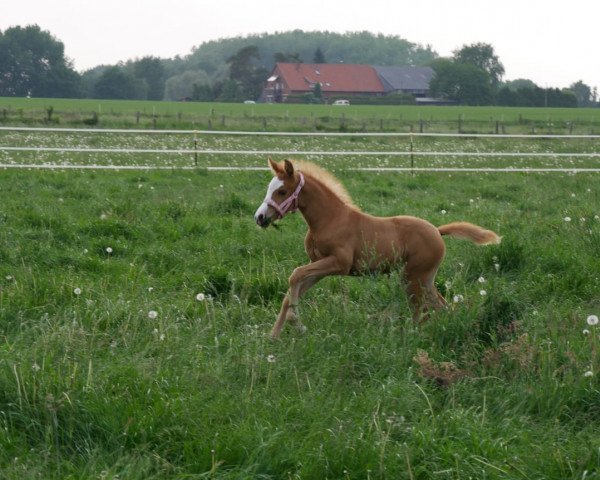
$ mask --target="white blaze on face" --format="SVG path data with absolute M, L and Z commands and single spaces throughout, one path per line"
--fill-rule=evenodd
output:
M 254 216 L 255 220 L 261 215 L 266 216 L 268 208 L 267 200 L 271 198 L 276 190 L 280 188 L 284 185 L 283 181 L 276 177 L 274 177 L 271 181 L 268 186 L 267 193 L 263 202 L 257 210 Z

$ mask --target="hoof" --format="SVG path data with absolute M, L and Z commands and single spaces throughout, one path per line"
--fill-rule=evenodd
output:
M 297 326 L 296 324 L 296 328 L 299 333 L 303 335 L 304 334 L 306 333 L 308 329 L 307 328 L 306 326 L 302 324 L 298 324 Z
M 279 334 L 274 334 L 272 331 L 267 338 L 271 341 L 278 341 L 279 339 Z

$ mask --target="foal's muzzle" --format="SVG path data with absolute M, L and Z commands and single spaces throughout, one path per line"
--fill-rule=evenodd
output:
M 271 219 L 266 216 L 265 214 L 261 213 L 260 213 L 255 216 L 255 220 L 258 226 L 262 228 L 267 228 L 271 222 Z

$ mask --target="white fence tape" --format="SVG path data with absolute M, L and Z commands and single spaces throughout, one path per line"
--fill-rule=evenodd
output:
M 556 134 L 509 134 L 463 133 L 405 132 L 310 132 L 241 131 L 201 130 L 167 130 L 133 129 L 64 128 L 44 127 L 0 127 L 0 131 L 48 132 L 61 133 L 110 133 L 133 134 L 202 135 L 250 136 L 325 137 L 449 137 L 476 138 L 521 138 L 544 139 L 599 139 L 600 135 Z
M 231 166 L 208 166 L 204 167 L 190 166 L 129 165 L 85 165 L 63 164 L 0 164 L 0 169 L 51 170 L 91 170 L 136 171 L 168 170 L 175 171 L 180 170 L 187 171 L 191 170 L 224 171 L 270 171 L 268 167 L 247 166 L 243 167 Z M 581 173 L 600 173 L 600 168 L 517 168 L 513 167 L 503 168 L 484 167 L 478 168 L 462 167 L 351 167 L 347 171 L 368 172 L 459 172 L 482 173 L 568 173 L 572 174 Z
M 237 150 L 193 149 L 139 149 L 101 148 L 55 147 L 10 147 L 0 146 L 0 151 L 45 152 L 103 153 L 170 154 L 190 155 L 197 154 L 232 155 L 256 155 L 260 156 L 269 155 L 343 156 L 428 156 L 501 157 L 571 157 L 594 158 L 600 157 L 600 153 L 530 152 L 463 152 L 441 151 L 331 151 L 281 150 Z
M 0 145 L 0 151 L 29 152 L 115 153 L 120 154 L 160 154 L 197 155 L 261 155 L 344 156 L 373 156 L 436 157 L 500 157 L 600 158 L 600 153 L 592 152 L 575 153 L 563 152 L 502 152 L 402 151 L 329 151 L 272 150 L 228 150 L 206 149 L 151 149 L 56 147 L 17 147 Z M 0 127 L 0 131 L 30 132 L 128 134 L 156 134 L 191 135 L 195 138 L 199 135 L 259 136 L 346 137 L 447 137 L 541 139 L 600 139 L 600 135 L 548 135 L 502 134 L 436 133 L 406 133 L 402 132 L 384 133 L 283 132 L 259 132 L 188 130 L 149 130 L 58 128 L 12 127 Z M 348 168 L 348 170 L 378 172 L 387 171 L 438 172 L 600 172 L 600 168 L 521 168 L 509 167 L 505 168 L 483 167 L 479 168 L 467 167 L 374 167 Z M 196 166 L 104 165 L 42 164 L 10 164 L 0 164 L 0 168 L 125 170 L 185 170 L 199 168 Z M 209 170 L 264 170 L 264 167 L 250 167 L 214 166 L 205 168 Z

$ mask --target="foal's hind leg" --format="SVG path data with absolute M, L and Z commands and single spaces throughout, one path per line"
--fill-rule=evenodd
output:
M 437 289 L 434 283 L 438 268 L 442 258 L 431 258 L 429 264 L 421 264 L 417 266 L 407 264 L 405 268 L 405 276 L 407 283 L 407 289 L 413 312 L 413 321 L 422 321 L 427 319 L 429 309 L 438 310 L 446 306 L 446 302 Z
M 413 320 L 416 322 L 427 320 L 429 310 L 440 310 L 446 306 L 446 302 L 433 283 L 433 279 L 424 281 L 416 279 L 408 281 L 407 291 L 413 312 Z
M 421 319 L 421 315 L 423 310 L 423 306 L 424 296 L 423 288 L 420 281 L 416 279 L 407 278 L 407 286 L 406 288 L 410 303 L 413 314 L 413 321 L 417 322 Z

